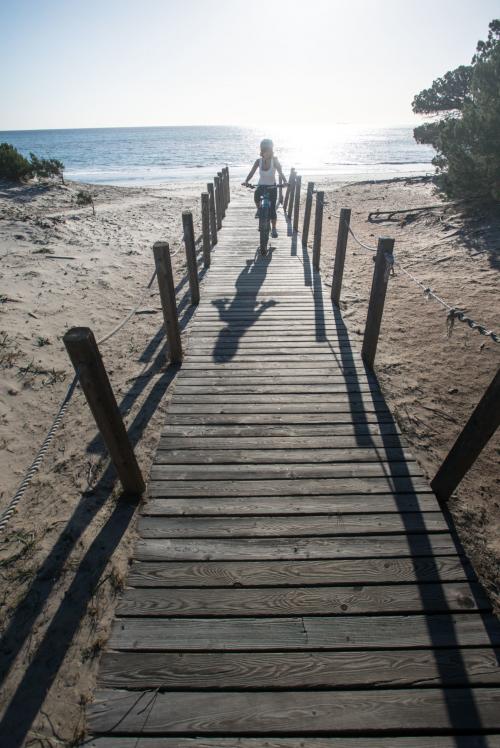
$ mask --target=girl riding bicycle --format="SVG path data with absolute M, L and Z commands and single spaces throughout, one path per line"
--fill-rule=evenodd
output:
M 271 211 L 270 216 L 272 228 L 271 237 L 277 238 L 276 222 L 277 218 L 276 211 L 277 192 L 276 181 L 276 173 L 277 171 L 283 182 L 286 186 L 286 180 L 283 174 L 281 165 L 278 159 L 274 156 L 273 149 L 273 141 L 269 139 L 263 139 L 260 144 L 260 157 L 255 162 L 243 185 L 248 186 L 250 181 L 257 169 L 259 169 L 259 179 L 257 188 L 254 193 L 254 197 L 255 203 L 258 209 L 262 192 L 267 189 L 271 204 Z

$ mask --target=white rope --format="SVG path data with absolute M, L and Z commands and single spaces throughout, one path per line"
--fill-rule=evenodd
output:
M 472 329 L 477 331 L 482 335 L 489 337 L 496 343 L 500 343 L 500 335 L 488 329 L 483 325 L 479 324 L 469 317 L 461 310 L 449 304 L 433 291 L 431 287 L 425 285 L 404 267 L 397 263 L 396 267 L 398 268 L 419 286 L 423 291 L 425 298 L 429 299 L 432 298 L 436 301 L 448 312 L 447 317 L 447 324 L 448 338 L 452 333 L 455 320 L 458 320 L 466 324 Z
M 78 375 L 75 375 L 67 391 L 51 426 L 36 456 L 25 475 L 14 496 L 9 503 L 7 507 L 0 515 L 0 532 L 4 530 L 9 520 L 15 511 L 19 502 L 30 485 L 33 478 L 38 471 L 43 461 L 45 455 L 61 423 L 76 387 L 78 380 Z
M 68 388 L 55 417 L 33 461 L 27 471 L 15 494 L 4 511 L 0 515 L 0 533 L 4 530 L 9 520 L 15 511 L 18 505 L 39 469 L 47 451 L 58 429 L 61 424 L 78 383 L 78 374 L 76 374 L 73 379 Z M 116 327 L 96 342 L 100 345 L 106 342 L 125 326 L 142 304 L 156 277 L 156 270 L 155 270 L 139 302 Z

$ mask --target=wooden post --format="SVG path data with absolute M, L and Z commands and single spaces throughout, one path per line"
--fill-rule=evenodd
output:
M 294 204 L 293 227 L 293 231 L 298 233 L 299 217 L 300 203 L 301 181 L 301 177 L 299 174 L 296 179 L 295 185 L 294 196 Z
M 500 369 L 499 369 L 456 441 L 431 483 L 432 488 L 439 500 L 447 500 L 475 461 L 484 447 L 500 425 Z
M 160 296 L 163 311 L 164 323 L 172 363 L 181 363 L 183 354 L 180 331 L 179 327 L 175 292 L 169 247 L 168 243 L 164 242 L 156 242 L 153 246 L 154 259 L 157 273 L 157 277 Z
M 202 233 L 204 264 L 205 268 L 210 268 L 211 254 L 210 229 L 209 222 L 209 194 L 205 192 L 201 194 Z
M 295 171 L 295 169 L 291 168 L 286 190 L 285 195 L 284 203 L 283 208 L 286 215 L 287 212 L 288 205 L 290 194 L 290 192 L 292 184 Z
M 221 219 L 224 219 L 226 210 L 225 202 L 225 198 L 224 179 L 222 171 L 218 172 L 220 191 L 220 201 Z
M 374 363 L 380 330 L 386 293 L 387 285 L 389 276 L 388 271 L 388 263 L 386 255 L 392 257 L 394 243 L 394 239 L 390 238 L 379 238 L 376 257 L 366 322 L 362 350 L 362 357 L 368 367 L 372 370 Z
M 341 208 L 338 229 L 336 249 L 332 282 L 331 295 L 331 299 L 336 306 L 339 306 L 344 268 L 346 251 L 351 213 L 351 209 Z
M 291 221 L 293 217 L 293 210 L 295 190 L 296 185 L 297 175 L 295 171 L 292 177 L 292 181 L 290 186 L 289 197 L 287 216 Z
M 230 167 L 226 166 L 226 170 L 227 190 L 227 202 L 229 206 L 230 200 L 230 173 L 229 168 Z
M 217 244 L 217 228 L 216 209 L 214 187 L 213 183 L 207 183 L 207 189 L 209 196 L 209 207 L 210 227 L 211 241 L 213 247 Z
M 307 247 L 309 231 L 313 197 L 314 191 L 314 182 L 308 182 L 307 189 L 303 223 L 302 236 L 302 246 Z
M 79 381 L 100 432 L 116 469 L 124 491 L 129 494 L 140 495 L 145 489 L 145 484 L 123 421 L 113 392 L 95 339 L 91 329 L 87 327 L 75 327 L 67 331 L 63 338 L 66 349 L 79 378 Z
M 186 252 L 191 300 L 191 305 L 197 305 L 200 299 L 196 252 L 192 213 L 189 211 L 183 211 L 182 217 L 184 236 L 184 241 Z
M 227 208 L 229 204 L 229 189 L 228 168 L 226 167 L 223 168 L 224 184 L 225 206 L 227 210 Z
M 225 216 L 226 202 L 226 185 L 225 172 L 224 166 L 218 174 L 220 179 L 221 191 L 222 200 L 221 204 L 222 208 L 222 218 L 226 217 Z
M 217 230 L 220 230 L 222 226 L 222 221 L 221 198 L 221 191 L 220 178 L 217 176 L 214 177 L 215 193 L 216 220 Z
M 316 194 L 315 219 L 313 250 L 313 266 L 315 270 L 319 270 L 320 264 L 321 243 L 322 237 L 323 207 L 324 209 L 324 192 L 319 190 Z

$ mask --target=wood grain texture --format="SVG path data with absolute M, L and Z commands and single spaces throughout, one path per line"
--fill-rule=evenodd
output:
M 128 584 L 134 588 L 149 587 L 229 587 L 284 586 L 344 584 L 377 584 L 445 582 L 454 582 L 475 579 L 472 569 L 465 559 L 454 556 L 431 557 L 354 559 L 269 561 L 241 561 L 147 562 L 134 560 L 129 574 Z
M 286 723 L 288 732 L 302 734 L 310 732 L 342 733 L 356 731 L 371 731 L 375 725 L 385 732 L 400 730 L 422 730 L 431 722 L 436 729 L 447 730 L 452 728 L 500 729 L 499 688 L 471 689 L 457 689 L 446 691 L 439 689 L 420 689 L 372 691 L 324 692 L 239 692 L 225 693 L 222 699 L 217 693 L 156 693 L 138 701 L 136 693 L 122 690 L 99 690 L 89 712 L 91 726 L 96 732 L 143 733 L 218 734 L 271 732 L 282 729 Z M 144 708 L 151 701 L 148 718 L 145 725 Z
M 408 512 L 425 511 L 437 512 L 440 507 L 432 494 L 418 493 L 402 494 L 377 494 L 370 496 L 356 494 L 316 496 L 226 497 L 149 498 L 142 506 L 142 515 L 147 516 L 175 516 L 179 515 L 196 516 L 204 516 L 291 515 L 303 515 L 318 514 L 329 515 L 338 513 L 353 514 L 371 512 L 404 514 Z
M 416 650 L 418 649 L 321 652 L 314 651 L 289 653 L 275 652 L 253 652 L 165 653 L 109 652 L 104 655 L 101 662 L 99 684 L 101 688 L 170 689 L 185 690 L 221 689 L 330 688 L 346 688 L 369 686 L 374 683 L 383 688 L 430 686 L 475 686 L 500 685 L 499 650 L 487 648 L 460 649 Z
M 212 589 L 179 590 L 170 595 L 163 589 L 127 589 L 117 605 L 117 616 L 145 616 L 154 617 L 177 616 L 183 617 L 204 616 L 280 616 L 339 615 L 414 613 L 425 612 L 429 613 L 458 611 L 489 610 L 489 601 L 479 586 L 466 583 L 442 583 L 421 585 L 361 585 L 337 587 L 328 586 L 310 587 L 219 589 L 215 595 Z
M 451 535 L 444 533 L 431 535 L 373 536 L 364 537 L 348 536 L 337 538 L 309 538 L 297 537 L 289 538 L 275 537 L 271 538 L 213 539 L 139 539 L 136 548 L 136 557 L 140 560 L 158 561 L 165 560 L 274 560 L 329 558 L 353 558 L 412 557 L 455 554 L 458 550 Z
M 103 737 L 91 738 L 87 745 L 91 748 L 458 748 L 494 748 L 500 748 L 500 735 L 461 735 L 457 744 L 457 737 L 435 734 L 430 736 L 369 738 L 361 737 L 335 737 L 331 738 L 307 737 L 307 743 L 301 738 L 274 737 L 269 735 L 264 735 L 258 738 L 226 737 L 169 738 L 165 737 Z
M 272 480 L 265 479 L 255 480 L 215 479 L 207 481 L 206 479 L 172 481 L 168 479 L 151 479 L 149 486 L 149 494 L 154 497 L 163 496 L 167 497 L 192 496 L 253 496 L 330 494 L 341 493 L 361 493 L 372 494 L 392 492 L 410 493 L 424 491 L 429 487 L 424 479 L 418 477 L 394 476 L 353 477 L 337 475 L 331 478 L 305 479 L 298 480 L 293 478 L 285 479 L 276 478 Z M 156 466 L 154 475 L 156 475 L 161 466 Z
M 292 517 L 271 516 L 261 517 L 189 517 L 185 518 L 169 517 L 144 517 L 139 520 L 138 530 L 141 537 L 146 538 L 210 538 L 293 537 L 309 537 L 358 535 L 362 536 L 382 534 L 399 535 L 406 533 L 425 534 L 432 532 L 447 532 L 448 526 L 440 512 L 424 513 L 414 512 L 402 515 L 396 514 L 363 514 L 303 515 Z

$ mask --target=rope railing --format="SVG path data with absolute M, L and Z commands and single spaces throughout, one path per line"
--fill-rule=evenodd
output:
M 350 225 L 351 209 L 342 208 L 340 214 L 330 214 L 338 220 L 338 231 L 332 280 L 331 287 L 332 302 L 339 307 L 347 244 L 349 235 L 361 248 L 374 253 L 374 270 L 362 347 L 362 358 L 368 368 L 373 369 L 387 287 L 390 276 L 398 269 L 422 290 L 426 298 L 435 300 L 446 312 L 447 334 L 449 338 L 457 320 L 496 343 L 500 343 L 500 335 L 467 315 L 463 310 L 448 303 L 429 286 L 422 282 L 405 267 L 394 259 L 394 238 L 379 238 L 377 247 L 372 247 L 360 239 Z M 431 483 L 436 495 L 443 500 L 448 499 L 467 471 L 473 464 L 483 448 L 500 424 L 500 370 L 496 375 Z M 313 189 L 315 184 L 309 181 L 303 220 L 302 247 L 307 248 L 313 194 L 316 194 L 316 209 L 313 251 L 313 268 L 320 271 L 320 258 L 323 208 L 329 204 L 324 198 L 324 192 Z M 301 234 L 298 228 L 298 212 L 301 178 L 292 169 L 284 210 L 290 220 L 294 206 L 293 233 Z
M 169 343 L 171 343 L 171 332 L 172 316 L 174 316 L 178 326 L 177 312 L 170 259 L 177 255 L 184 244 L 188 255 L 188 245 L 193 244 L 189 249 L 195 251 L 195 247 L 203 241 L 204 246 L 214 247 L 213 234 L 206 236 L 210 230 L 210 222 L 203 226 L 203 233 L 195 239 L 191 230 L 191 243 L 185 226 L 183 232 L 177 240 L 177 249 L 171 254 L 167 246 L 170 279 L 169 297 L 170 306 L 167 313 L 165 309 L 164 298 L 164 279 L 158 277 L 158 264 L 144 290 L 138 302 L 115 327 L 95 342 L 90 330 L 91 343 L 95 349 L 94 354 L 97 360 L 97 364 L 102 366 L 101 377 L 101 384 L 107 384 L 111 395 L 111 406 L 115 405 L 113 416 L 115 420 L 114 427 L 116 431 L 124 430 L 124 426 L 103 366 L 98 347 L 107 342 L 126 326 L 142 305 L 156 278 L 158 279 Z M 82 381 L 80 368 L 76 364 L 65 339 L 66 346 L 74 364 L 76 373 L 67 389 L 49 429 L 41 445 L 26 472 L 15 493 L 4 510 L 0 514 L 0 532 L 4 531 L 22 499 L 40 468 L 48 450 L 63 420 L 76 389 L 79 384 L 84 391 L 99 428 L 109 426 L 109 412 L 107 424 L 103 415 L 100 420 L 92 402 L 88 384 Z M 218 189 L 214 198 L 214 206 L 209 206 L 221 216 L 229 203 L 230 190 L 229 185 L 229 170 L 226 166 L 216 179 L 218 183 Z M 134 485 L 140 489 L 144 485 L 137 465 Z M 128 460 L 136 464 L 133 452 L 127 437 Z M 112 457 L 117 447 L 107 443 L 108 449 Z M 188 225 L 192 228 L 192 216 L 191 212 L 185 212 L 189 214 Z M 195 255 L 194 272 L 197 274 Z M 188 269 L 190 273 L 193 268 L 193 262 Z M 118 471 L 123 484 L 123 476 Z M 160 265 L 160 273 L 164 267 Z M 215 206 L 215 197 L 218 202 Z M 202 195 L 202 208 L 204 201 Z M 211 185 L 207 185 L 210 191 Z
M 409 270 L 393 259 L 387 266 L 387 272 L 391 275 L 395 275 L 395 268 L 399 269 L 423 290 L 426 298 L 432 298 L 447 311 L 446 321 L 448 338 L 451 336 L 456 320 L 462 322 L 480 334 L 489 338 L 496 343 L 500 343 L 500 335 L 484 325 L 477 322 L 461 309 L 446 302 L 429 287 L 420 282 Z M 344 225 L 346 230 L 359 247 L 371 252 L 375 253 L 377 248 L 366 243 L 359 238 L 348 221 L 338 213 L 334 212 L 330 215 L 337 219 L 339 223 Z M 313 188 L 310 193 L 316 195 L 316 209 L 322 209 L 330 204 L 324 198 L 324 193 Z M 319 262 L 319 251 L 321 244 L 321 237 L 315 240 L 314 246 L 316 258 Z M 304 225 L 309 225 L 309 216 L 304 215 Z M 301 196 L 294 195 L 295 208 Z M 298 177 L 295 172 L 293 180 L 296 186 Z M 296 233 L 302 234 L 297 225 Z M 306 213 L 309 205 L 306 201 Z M 334 284 L 326 283 L 333 288 Z M 315 262 L 315 268 L 319 264 Z M 337 244 L 337 253 L 339 248 Z

